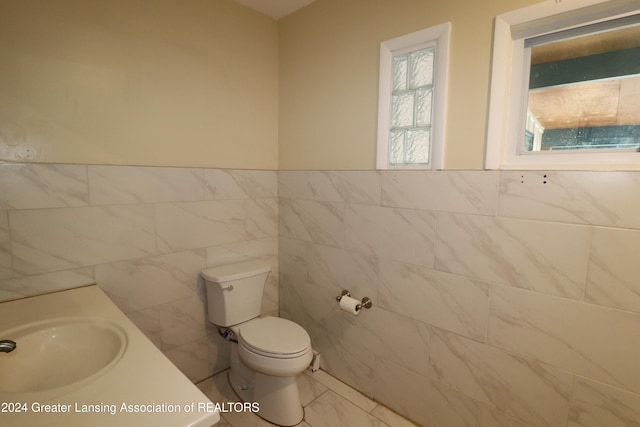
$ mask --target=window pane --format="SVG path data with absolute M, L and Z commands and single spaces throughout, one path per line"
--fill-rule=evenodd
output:
M 391 126 L 392 128 L 407 127 L 413 126 L 414 112 L 414 94 L 410 92 L 408 93 L 402 93 L 392 96 L 392 115 Z
M 409 84 L 410 88 L 416 88 L 433 84 L 434 54 L 434 48 L 429 48 L 416 51 L 411 53 L 410 56 Z
M 407 163 L 429 163 L 429 154 L 430 132 L 428 129 L 412 129 L 407 132 L 406 153 L 406 159 Z
M 522 151 L 639 148 L 640 142 L 637 137 L 640 131 L 640 26 L 636 26 L 563 40 L 532 47 L 527 122 Z
M 404 152 L 405 138 L 406 130 L 396 130 L 390 132 L 389 160 L 390 164 L 397 165 L 405 163 L 404 156 Z
M 397 91 L 406 90 L 407 86 L 407 76 L 408 60 L 407 56 L 398 56 L 393 58 L 393 91 Z
M 428 89 L 420 89 L 416 91 L 416 126 L 428 126 L 431 124 L 432 102 L 432 90 Z

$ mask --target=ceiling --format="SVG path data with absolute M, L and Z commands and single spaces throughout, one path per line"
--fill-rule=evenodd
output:
M 536 118 L 545 129 L 575 128 L 584 127 L 613 126 L 640 125 L 640 77 L 629 77 L 617 79 L 604 80 L 545 88 L 529 92 L 529 108 Z
M 278 20 L 310 4 L 316 0 L 234 0 L 237 2 L 252 9 L 272 17 L 276 20 Z
M 606 78 L 569 84 L 561 84 L 537 89 L 529 91 L 529 108 L 541 125 L 546 129 L 553 129 L 610 126 L 640 125 L 640 75 L 616 75 Z M 558 65 L 564 61 L 630 49 L 640 46 L 640 25 L 632 27 L 576 38 L 569 39 L 534 47 L 531 54 L 531 65 L 549 63 L 554 65 L 554 74 L 560 75 Z M 576 77 L 583 75 L 581 70 L 573 70 Z
M 544 45 L 532 47 L 531 55 L 531 65 L 551 62 L 592 55 L 640 46 L 640 25 L 637 26 L 576 38 L 567 39 Z

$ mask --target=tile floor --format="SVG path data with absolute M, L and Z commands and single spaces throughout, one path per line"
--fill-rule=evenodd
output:
M 314 373 L 307 371 L 298 377 L 298 382 L 301 400 L 305 408 L 305 419 L 297 426 L 302 427 L 365 427 L 372 426 L 415 427 L 416 425 L 367 397 L 323 371 L 320 370 Z M 227 380 L 227 370 L 196 384 L 213 402 L 234 402 L 239 400 L 232 390 Z M 215 427 L 269 427 L 274 425 L 265 421 L 253 413 L 247 412 L 237 413 L 229 412 L 223 414 L 220 421 Z

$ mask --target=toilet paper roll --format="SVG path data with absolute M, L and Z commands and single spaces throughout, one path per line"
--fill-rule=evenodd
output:
M 346 295 L 341 298 L 339 303 L 340 309 L 344 311 L 353 315 L 358 315 L 361 310 L 358 310 L 357 306 L 362 302 Z

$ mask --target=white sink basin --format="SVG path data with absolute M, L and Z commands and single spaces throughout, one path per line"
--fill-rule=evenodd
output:
M 0 338 L 14 340 L 17 344 L 16 349 L 9 353 L 0 353 L 0 392 L 18 393 L 27 392 L 38 392 L 76 385 L 78 386 L 90 381 L 103 374 L 116 364 L 127 348 L 127 336 L 124 330 L 114 323 L 96 318 L 59 318 L 40 322 L 32 323 L 13 329 L 0 332 Z
M 165 357 L 160 351 L 114 304 L 97 285 L 93 285 L 9 302 L 0 303 L 0 340 L 16 340 L 17 348 L 9 353 L 0 353 L 0 402 L 12 402 L 24 405 L 25 410 L 2 413 L 0 407 L 0 426 L 40 427 L 44 426 L 91 427 L 133 426 L 142 427 L 209 427 L 220 420 L 219 413 L 206 396 Z M 172 411 L 157 408 L 159 402 L 180 410 Z

